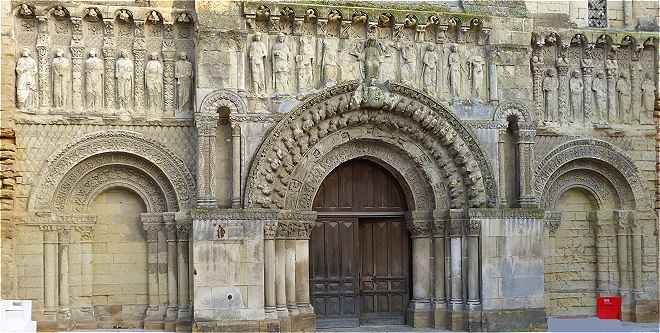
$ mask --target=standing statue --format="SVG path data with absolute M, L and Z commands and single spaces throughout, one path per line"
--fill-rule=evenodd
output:
M 263 96 L 265 93 L 265 59 L 267 55 L 266 49 L 261 39 L 261 34 L 255 34 L 251 43 L 249 54 L 251 74 L 253 92 L 259 96 Z
M 323 40 L 322 45 L 323 46 L 322 61 L 323 77 L 325 86 L 328 87 L 336 84 L 338 72 L 337 67 L 338 67 L 337 60 L 337 48 L 336 44 L 328 40 Z
M 37 71 L 37 65 L 35 60 L 31 56 L 31 51 L 25 47 L 22 51 L 21 55 L 16 64 L 16 83 L 17 107 L 23 109 L 33 109 L 37 103 L 37 88 L 35 75 Z
M 53 100 L 55 108 L 63 108 L 67 105 L 70 93 L 71 71 L 71 62 L 65 57 L 62 49 L 57 49 L 55 52 L 55 56 L 52 61 L 52 71 L 53 93 Z
M 363 68 L 362 60 L 363 56 L 359 40 L 351 43 L 349 47 L 346 48 L 346 52 L 343 53 L 342 56 L 341 77 L 342 81 L 359 80 L 362 78 L 363 74 L 362 66 Z
M 364 62 L 362 71 L 365 81 L 368 86 L 375 85 L 375 83 L 381 79 L 381 66 L 383 57 L 385 52 L 385 48 L 383 44 L 377 40 L 373 38 L 369 38 L 365 43 L 364 52 Z
M 559 84 L 558 80 L 556 76 L 556 70 L 553 68 L 549 68 L 546 73 L 546 76 L 543 81 L 543 87 L 545 102 L 545 122 L 557 122 L 558 102 L 558 88 Z
M 450 95 L 454 98 L 459 98 L 461 91 L 460 92 L 461 78 L 461 67 L 460 58 L 456 44 L 451 44 L 449 48 L 450 52 L 448 58 L 448 79 L 450 90 Z
M 179 58 L 176 62 L 175 67 L 175 74 L 176 84 L 178 91 L 178 112 L 188 112 L 190 105 L 190 96 L 191 86 L 193 75 L 193 68 L 192 64 L 188 59 L 188 55 L 184 52 L 179 53 Z
M 594 98 L 595 112 L 594 119 L 598 122 L 605 120 L 606 123 L 607 117 L 607 81 L 605 77 L 605 73 L 601 71 L 597 71 L 592 81 L 591 89 L 593 92 Z
M 434 96 L 437 88 L 437 56 L 434 44 L 430 44 L 426 46 L 426 51 L 423 57 L 423 88 L 424 92 L 428 93 Z
M 304 93 L 313 87 L 313 72 L 314 54 L 315 48 L 312 42 L 309 38 L 301 37 L 300 40 L 300 54 L 296 56 L 296 66 L 298 73 L 298 89 L 299 93 Z
M 129 58 L 126 50 L 121 50 L 119 56 L 116 62 L 116 71 L 115 75 L 117 82 L 117 98 L 120 110 L 125 111 L 130 108 L 131 97 L 133 93 L 133 84 L 134 68 L 133 61 Z
M 641 86 L 642 96 L 642 107 L 644 111 L 649 112 L 653 112 L 655 93 L 655 85 L 652 78 L 651 74 L 647 72 Z
M 150 54 L 150 58 L 145 67 L 145 83 L 147 95 L 148 109 L 151 114 L 156 114 L 159 110 L 162 99 L 163 83 L 163 67 L 159 59 L 157 51 Z
M 569 116 L 568 122 L 571 123 L 576 121 L 581 114 L 582 107 L 583 83 L 581 75 L 579 70 L 575 70 L 571 72 L 571 77 L 569 81 L 570 98 L 571 108 L 571 112 Z
M 620 123 L 630 123 L 631 119 L 632 112 L 631 107 L 631 87 L 628 79 L 628 75 L 624 72 L 622 72 L 616 84 L 616 90 L 618 95 L 619 119 Z
M 103 76 L 104 70 L 103 61 L 97 57 L 96 49 L 90 49 L 88 58 L 85 64 L 86 79 L 85 83 L 86 89 L 86 105 L 89 110 L 96 110 L 103 107 L 103 90 L 104 85 Z
M 470 65 L 471 69 L 470 73 L 471 81 L 471 89 L 473 101 L 482 102 L 482 87 L 484 79 L 484 71 L 483 73 L 484 62 L 483 58 L 477 55 L 471 58 Z
M 277 35 L 276 42 L 272 48 L 272 58 L 274 90 L 278 94 L 284 94 L 288 92 L 289 88 L 289 76 L 290 50 L 285 41 L 285 36 L 282 32 Z
M 417 57 L 415 45 L 412 43 L 406 43 L 400 48 L 401 52 L 401 81 L 405 84 L 414 85 L 416 75 Z
M 395 42 L 390 41 L 384 41 L 383 48 L 383 56 L 382 58 L 383 64 L 381 68 L 382 73 L 381 73 L 383 81 L 396 81 L 396 76 L 397 68 L 396 59 L 395 55 L 397 51 Z

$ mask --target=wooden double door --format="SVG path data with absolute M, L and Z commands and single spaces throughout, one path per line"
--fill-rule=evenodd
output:
M 337 167 L 324 181 L 316 196 L 314 207 L 320 213 L 310 238 L 310 289 L 312 302 L 317 316 L 317 327 L 353 327 L 372 324 L 404 324 L 410 292 L 410 241 L 403 213 L 406 208 L 403 193 L 398 183 L 389 172 L 373 162 L 362 160 L 353 160 Z
M 371 324 L 404 324 L 406 309 L 409 298 L 409 238 L 405 222 L 401 219 L 384 218 L 326 217 L 319 220 L 312 232 L 310 246 L 311 255 L 310 280 L 312 302 L 318 317 L 317 327 L 352 327 Z

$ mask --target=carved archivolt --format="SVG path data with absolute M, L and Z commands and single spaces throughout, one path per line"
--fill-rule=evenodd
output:
M 650 208 L 650 199 L 641 179 L 639 172 L 633 161 L 617 148 L 604 141 L 593 139 L 578 139 L 563 144 L 553 150 L 541 159 L 536 172 L 534 190 L 537 198 L 543 198 L 548 204 L 552 202 L 546 197 L 550 187 L 554 186 L 553 183 L 558 176 L 572 169 L 584 169 L 583 176 L 589 171 L 596 172 L 611 183 L 616 192 L 620 204 L 630 208 L 643 209 Z M 570 163 L 577 163 L 572 168 Z
M 258 151 L 249 175 L 245 201 L 247 206 L 259 206 L 267 208 L 301 207 L 286 194 L 298 192 L 297 186 L 305 180 L 298 175 L 314 171 L 313 163 L 303 163 L 309 160 L 319 161 L 341 143 L 362 139 L 366 133 L 375 141 L 401 147 L 405 150 L 414 147 L 419 152 L 414 160 L 417 166 L 434 165 L 438 170 L 428 173 L 434 177 L 442 177 L 432 184 L 446 184 L 449 206 L 454 208 L 470 206 L 475 207 L 494 205 L 496 190 L 489 163 L 474 136 L 454 115 L 430 97 L 413 89 L 389 82 L 383 88 L 374 86 L 364 87 L 355 82 L 349 82 L 325 90 L 308 99 L 288 114 L 275 126 Z M 310 196 L 316 189 L 302 191 Z M 383 133 L 379 135 L 369 134 L 368 131 Z M 331 172 L 331 168 L 326 168 L 320 172 Z M 345 156 L 341 162 L 351 159 Z
M 230 115 L 244 114 L 247 113 L 247 107 L 242 97 L 230 90 L 222 89 L 218 89 L 206 95 L 201 104 L 200 111 L 207 114 L 216 113 L 222 107 L 228 108 Z
M 557 210 L 557 206 L 560 198 L 567 191 L 576 188 L 580 188 L 590 193 L 597 203 L 598 209 L 615 208 L 620 207 L 620 202 L 618 194 L 611 183 L 599 173 L 589 170 L 582 170 L 578 169 L 564 173 L 552 182 L 552 185 L 546 189 L 543 199 L 544 200 L 543 207 L 550 210 Z
M 501 103 L 495 111 L 493 116 L 493 120 L 498 122 L 505 127 L 508 125 L 509 118 L 514 117 L 519 124 L 528 124 L 532 125 L 534 119 L 533 118 L 528 109 L 524 104 L 517 102 L 504 102 L 506 103 Z
M 155 141 L 144 137 L 139 133 L 121 130 L 112 130 L 103 132 L 92 133 L 68 145 L 50 157 L 45 163 L 43 175 L 35 185 L 35 189 L 30 199 L 29 206 L 30 210 L 47 210 L 55 204 L 59 208 L 63 208 L 67 198 L 72 192 L 76 183 L 88 172 L 106 164 L 114 164 L 111 160 L 119 158 L 125 159 L 116 164 L 129 163 L 148 174 L 159 186 L 166 199 L 168 208 L 173 207 L 183 210 L 191 208 L 194 202 L 195 184 L 194 178 L 185 165 L 175 154 L 166 147 Z

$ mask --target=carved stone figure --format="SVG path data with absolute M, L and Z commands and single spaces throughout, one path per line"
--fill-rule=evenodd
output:
M 53 88 L 53 103 L 56 108 L 62 108 L 66 106 L 70 95 L 71 69 L 71 62 L 63 54 L 63 50 L 57 49 L 55 52 L 55 56 L 52 62 L 52 70 L 53 78 L 52 76 Z
M 163 66 L 159 60 L 158 53 L 155 52 L 150 54 L 150 58 L 145 67 L 145 83 L 147 95 L 148 111 L 153 114 L 157 113 L 160 108 L 162 98 L 163 84 Z
M 401 55 L 401 80 L 404 84 L 413 85 L 416 77 L 417 57 L 415 45 L 412 43 L 406 43 L 400 47 Z
M 362 75 L 362 65 L 361 61 L 364 57 L 360 49 L 361 49 L 358 41 L 354 41 L 342 56 L 342 70 L 341 75 L 342 81 L 357 80 L 361 79 Z
M 448 58 L 448 81 L 450 89 L 450 95 L 454 98 L 459 98 L 461 91 L 460 92 L 461 78 L 461 67 L 460 58 L 456 44 L 451 44 L 449 48 L 450 52 Z
M 37 104 L 37 84 L 35 76 L 37 71 L 37 65 L 35 60 L 31 56 L 31 50 L 24 48 L 16 64 L 16 85 L 17 107 L 23 109 L 33 109 Z
M 581 113 L 582 107 L 583 83 L 581 75 L 579 70 L 575 70 L 571 73 L 571 77 L 569 81 L 570 98 L 571 106 L 571 113 L 569 117 L 568 122 L 575 122 Z
M 470 71 L 471 81 L 471 92 L 473 100 L 481 102 L 483 94 L 482 91 L 482 87 L 484 79 L 484 74 L 483 69 L 484 65 L 484 61 L 482 57 L 477 55 L 473 57 L 470 61 L 471 73 Z
M 594 98 L 595 112 L 594 119 L 599 122 L 607 119 L 607 81 L 605 77 L 605 72 L 600 71 L 595 74 L 594 80 L 593 78 L 591 88 L 593 92 Z
M 367 85 L 371 85 L 380 79 L 381 75 L 381 67 L 382 59 L 384 52 L 384 46 L 380 42 L 373 38 L 369 38 L 365 43 L 364 54 L 364 78 L 367 82 L 366 81 Z
M 331 86 L 336 84 L 338 71 L 337 70 L 337 48 L 336 43 L 327 40 L 323 40 L 322 46 L 323 46 L 322 66 L 324 83 L 326 87 Z
M 624 123 L 630 123 L 632 114 L 631 109 L 631 88 L 628 76 L 625 72 L 622 72 L 619 77 L 616 84 L 616 89 L 618 96 L 618 103 L 619 111 L 618 113 L 620 118 L 619 120 Z
M 97 57 L 97 53 L 95 49 L 91 49 L 89 52 L 89 56 L 85 63 L 86 83 L 85 81 L 86 91 L 86 104 L 88 109 L 95 110 L 103 107 L 103 86 L 104 88 L 103 74 L 104 70 L 103 61 Z
M 290 50 L 285 41 L 285 36 L 282 32 L 277 35 L 276 42 L 272 48 L 273 79 L 275 92 L 279 94 L 287 93 L 289 89 L 289 76 Z
M 384 46 L 383 55 L 382 59 L 383 63 L 381 67 L 381 75 L 383 81 L 395 81 L 396 79 L 397 68 L 396 59 L 395 55 L 397 51 L 396 44 L 391 41 L 384 41 Z
M 116 63 L 116 71 L 115 75 L 117 82 L 117 99 L 120 110 L 124 111 L 130 108 L 131 97 L 133 93 L 133 78 L 134 68 L 133 61 L 128 56 L 128 52 L 123 49 L 120 53 Z
M 643 81 L 641 86 L 642 96 L 642 109 L 647 112 L 653 112 L 655 93 L 655 85 L 652 78 L 651 74 L 647 73 Z
M 192 63 L 188 61 L 188 57 L 185 52 L 181 52 L 175 66 L 175 76 L 178 95 L 178 112 L 185 112 L 189 110 L 190 106 L 190 94 L 193 75 L 193 68 Z
M 546 76 L 543 81 L 543 87 L 545 102 L 545 116 L 544 118 L 546 122 L 557 122 L 558 102 L 558 89 L 559 83 L 557 78 L 555 69 L 551 68 L 546 71 Z
M 265 61 L 267 54 L 266 49 L 261 39 L 261 35 L 256 33 L 251 43 L 249 53 L 251 75 L 253 92 L 259 96 L 263 96 L 265 93 Z
M 426 46 L 426 51 L 423 57 L 423 90 L 431 95 L 435 95 L 437 78 L 437 56 L 434 44 L 430 44 Z
M 309 38 L 302 37 L 300 40 L 300 54 L 296 58 L 296 65 L 298 73 L 298 90 L 300 94 L 306 92 L 313 87 L 313 72 L 314 54 L 315 48 L 312 42 Z

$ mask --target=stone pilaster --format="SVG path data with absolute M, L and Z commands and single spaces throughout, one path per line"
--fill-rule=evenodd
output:
M 82 90 L 83 64 L 84 52 L 85 48 L 82 39 L 82 31 L 81 18 L 71 18 L 72 26 L 72 37 L 70 51 L 71 49 L 72 77 L 71 85 L 72 89 L 72 113 L 81 113 L 83 104 Z
M 310 298 L 309 273 L 309 240 L 313 226 L 314 221 L 316 217 L 315 213 L 311 212 L 308 214 L 304 214 L 299 221 L 295 223 L 296 231 L 296 239 L 295 246 L 296 262 L 295 266 L 296 276 L 296 302 L 298 309 L 301 314 L 313 314 L 314 311 L 311 305 Z
M 41 112 L 47 112 L 51 105 L 51 100 L 50 96 L 51 92 L 50 85 L 50 39 L 48 29 L 48 18 L 45 16 L 37 16 L 38 31 L 36 45 L 37 52 L 38 70 L 39 108 Z
M 409 308 L 409 319 L 410 325 L 416 328 L 423 327 L 432 327 L 431 289 L 432 263 L 428 260 L 431 256 L 432 232 L 433 225 L 431 211 L 411 211 L 407 217 L 408 228 L 412 241 L 412 276 L 413 280 L 412 285 L 413 293 Z
M 59 277 L 59 304 L 58 315 L 57 313 L 59 327 L 65 329 L 69 328 L 71 316 L 70 300 L 69 267 L 69 251 L 71 240 L 71 230 L 67 228 L 61 228 L 58 230 L 59 242 L 59 265 L 58 269 Z
M 583 84 L 583 120 L 585 126 L 591 126 L 591 124 L 598 121 L 599 117 L 594 118 L 593 111 L 593 92 L 591 88 L 592 87 L 593 71 L 593 60 L 590 58 L 586 58 L 581 61 Z M 593 48 L 593 44 L 587 47 L 586 49 Z M 585 52 L 590 55 L 592 52 Z
M 216 207 L 215 184 L 215 162 L 216 140 L 216 130 L 219 117 L 218 113 L 200 113 L 195 113 L 195 123 L 197 130 L 198 147 L 197 180 L 197 205 L 203 207 Z
M 147 236 L 147 270 L 148 292 L 148 305 L 145 317 L 145 329 L 162 329 L 162 323 L 164 312 L 160 307 L 159 286 L 159 253 L 158 249 L 159 243 L 159 235 L 163 226 L 162 219 L 162 215 L 158 213 L 144 213 L 140 216 L 142 224 Z
M 594 232 L 596 252 L 596 267 L 597 273 L 596 278 L 597 294 L 605 296 L 611 294 L 609 277 L 611 276 L 608 268 L 610 259 L 608 254 L 609 240 L 608 242 L 607 226 L 612 223 L 612 211 L 594 211 L 589 214 L 588 218 L 591 226 Z
M 465 326 L 464 315 L 464 305 L 465 303 L 463 293 L 463 264 L 462 260 L 463 256 L 462 250 L 463 246 L 462 241 L 465 218 L 465 212 L 461 209 L 451 209 L 449 213 L 449 227 L 448 234 L 450 239 L 450 243 L 449 247 L 450 251 L 450 292 L 449 308 L 450 312 L 450 326 L 451 330 L 463 330 Z
M 629 255 L 629 243 L 628 239 L 630 234 L 630 230 L 629 211 L 614 210 L 615 217 L 617 240 L 617 254 L 619 277 L 619 294 L 622 298 L 622 320 L 632 320 L 631 301 L 630 270 Z
M 277 222 L 268 222 L 264 224 L 264 304 L 265 315 L 267 319 L 277 319 L 276 296 L 276 279 L 277 261 L 275 243 L 275 239 L 278 226 Z
M 94 238 L 94 223 L 96 223 L 96 218 L 92 217 L 87 225 L 79 225 L 78 230 L 80 234 L 80 265 L 81 281 L 80 296 L 87 298 L 80 307 L 79 317 L 76 321 L 79 325 L 84 322 L 82 326 L 93 325 L 94 318 L 92 302 L 93 292 L 93 252 L 92 245 Z
M 433 327 L 437 329 L 448 329 L 448 313 L 447 302 L 448 300 L 445 288 L 447 277 L 445 254 L 445 243 L 448 220 L 448 215 L 446 211 L 435 210 L 433 215 L 432 235 L 433 239 L 434 277 L 433 321 L 434 325 Z
M 232 193 L 231 202 L 232 208 L 241 208 L 241 128 L 239 123 L 235 121 L 231 121 L 232 139 Z
M 178 305 L 177 320 L 180 322 L 186 322 L 192 320 L 192 315 L 189 292 L 190 290 L 189 279 L 190 275 L 189 268 L 190 255 L 189 250 L 189 242 L 192 223 L 190 216 L 180 216 L 178 213 L 175 217 L 176 221 L 177 251 L 177 269 L 178 277 L 177 279 L 178 285 L 177 289 L 178 293 Z
M 134 20 L 135 28 L 135 37 L 133 43 L 134 67 L 134 108 L 136 115 L 143 116 L 145 112 L 144 89 L 144 71 L 146 51 L 145 48 L 144 25 L 145 24 L 144 20 Z
M 570 119 L 569 86 L 569 79 L 568 72 L 569 68 L 567 63 L 560 62 L 558 61 L 557 67 L 558 79 L 559 83 L 558 92 L 558 111 L 559 115 L 558 119 L 561 124 L 568 124 L 569 121 L 573 121 Z
M 174 117 L 176 108 L 175 75 L 176 47 L 174 41 L 174 27 L 172 23 L 164 23 L 164 38 L 162 43 L 163 65 L 163 101 L 164 111 L 166 116 Z
M 631 92 L 632 102 L 631 108 L 628 112 L 628 118 L 626 122 L 628 124 L 640 124 L 641 109 L 642 103 L 641 105 L 642 95 L 641 89 L 642 69 L 638 57 L 632 61 L 630 66 L 631 72 Z
M 115 75 L 114 70 L 116 57 L 115 52 L 114 23 L 114 19 L 107 19 L 103 21 L 104 29 L 103 48 L 102 48 L 104 60 L 104 88 L 105 108 L 107 111 L 112 113 L 115 107 L 114 101 L 115 97 Z
M 168 298 L 166 312 L 165 321 L 171 323 L 177 321 L 178 306 L 177 277 L 178 279 L 177 260 L 177 232 L 175 218 L 175 213 L 171 212 L 163 213 L 163 217 L 167 247 L 167 294 Z M 174 327 L 168 327 L 166 323 L 165 330 L 171 330 L 176 328 Z
M 643 249 L 642 238 L 643 228 L 634 211 L 630 213 L 631 248 L 632 252 L 632 283 L 633 281 L 632 290 L 632 300 L 635 305 L 637 304 L 641 293 L 643 293 L 642 276 L 642 257 Z M 638 312 L 636 307 L 633 310 L 637 321 Z
M 275 278 L 276 304 L 277 315 L 280 320 L 288 318 L 289 314 L 287 310 L 286 276 L 286 264 L 287 260 L 286 243 L 289 233 L 289 227 L 288 223 L 280 221 L 277 226 L 275 244 L 276 266 Z
M 534 178 L 534 150 L 536 130 L 529 128 L 524 128 L 524 126 L 520 126 L 518 133 L 518 140 L 517 144 L 519 160 L 519 169 L 520 171 L 519 178 L 520 193 L 519 204 L 522 208 L 535 206 L 536 198 L 533 190 Z
M 532 69 L 532 76 L 533 80 L 532 85 L 532 91 L 534 103 L 534 112 L 537 123 L 542 123 L 544 119 L 544 96 L 542 87 L 542 83 L 544 76 L 545 69 L 543 61 L 542 50 L 542 46 L 535 46 L 532 51 L 532 61 L 531 65 Z

